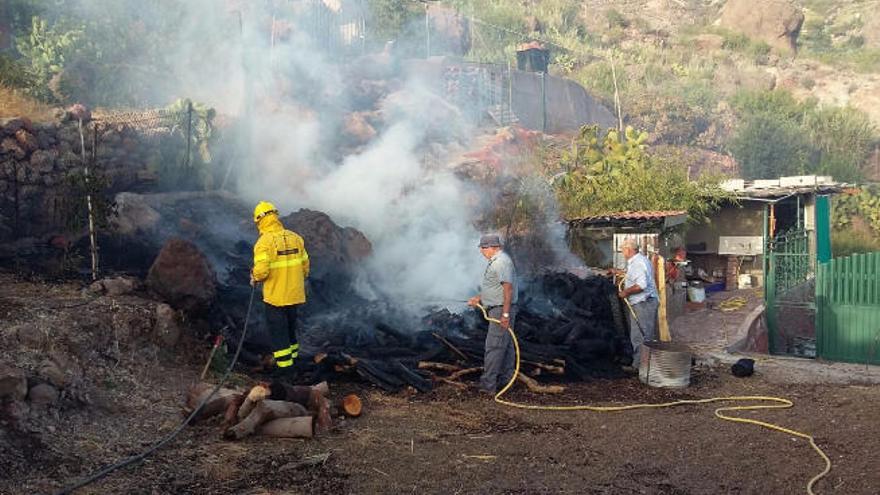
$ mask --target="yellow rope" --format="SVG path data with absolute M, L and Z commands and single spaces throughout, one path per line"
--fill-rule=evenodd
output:
M 816 482 L 828 474 L 832 466 L 831 460 L 816 443 L 814 437 L 808 434 L 763 421 L 727 415 L 724 412 L 775 409 L 785 409 L 793 407 L 793 402 L 784 398 L 768 396 L 731 396 L 700 399 L 686 399 L 663 403 L 610 406 L 577 405 L 563 406 L 539 405 L 524 404 L 501 399 L 502 395 L 510 389 L 518 377 L 520 368 L 520 349 L 513 327 L 509 326 L 507 330 L 513 339 L 516 359 L 514 374 L 505 386 L 494 395 L 494 400 L 500 404 L 511 407 L 528 410 L 567 411 L 615 412 L 641 409 L 656 409 L 684 405 L 704 404 L 718 402 L 747 401 L 757 401 L 770 402 L 774 404 L 761 404 L 721 407 L 715 409 L 714 414 L 719 419 L 740 423 L 752 424 L 808 440 L 811 446 L 821 457 L 825 463 L 825 468 L 808 482 L 806 487 L 808 495 L 815 495 L 812 489 Z M 500 320 L 489 317 L 483 305 L 477 305 L 482 312 L 486 320 L 500 325 Z

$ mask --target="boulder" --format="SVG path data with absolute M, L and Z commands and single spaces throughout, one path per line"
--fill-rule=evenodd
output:
M 458 13 L 458 11 L 450 7 L 429 3 L 427 15 L 431 26 L 431 55 L 443 54 L 456 55 L 465 55 L 470 51 L 471 45 L 470 28 L 468 19 Z
M 28 399 L 31 404 L 38 407 L 47 406 L 56 403 L 59 397 L 59 392 L 55 387 L 47 383 L 41 383 L 32 387 L 28 393 Z
M 375 137 L 377 133 L 375 129 L 367 120 L 364 114 L 367 112 L 354 112 L 347 115 L 344 120 L 343 128 L 346 136 L 352 140 L 356 145 L 363 145 L 372 141 Z
M 311 260 L 312 272 L 309 276 L 320 278 L 329 271 L 343 272 L 359 263 L 372 252 L 372 246 L 364 234 L 357 230 L 349 227 L 344 228 L 336 225 L 326 213 L 306 209 L 302 209 L 281 219 L 286 228 L 296 232 L 303 237 L 308 252 Z
M 109 296 L 119 296 L 131 293 L 139 289 L 141 285 L 140 281 L 134 277 L 124 276 L 107 278 L 92 283 L 90 287 L 90 291 L 96 294 L 105 294 Z
M 0 130 L 4 134 L 9 135 L 13 135 L 20 129 L 25 128 L 25 123 L 23 119 L 19 118 L 7 118 L 5 119 L 0 119 Z
M 171 238 L 165 243 L 148 272 L 147 281 L 148 288 L 159 295 L 174 308 L 190 311 L 199 311 L 207 308 L 216 296 L 216 277 L 206 256 L 191 242 L 178 238 Z
M 161 216 L 156 210 L 147 203 L 142 195 L 131 193 L 118 193 L 115 198 L 117 213 L 113 220 L 115 229 L 118 233 L 125 235 L 148 234 L 152 233 L 156 228 Z
M 35 349 L 41 349 L 45 346 L 48 337 L 44 331 L 35 325 L 31 324 L 20 324 L 16 330 L 16 336 L 19 343 L 26 348 Z
M 82 374 L 82 369 L 75 361 L 59 353 L 54 353 L 50 358 L 43 361 L 38 368 L 38 375 L 52 385 L 59 388 L 66 388 L 79 379 Z
M 16 367 L 0 363 L 0 400 L 12 400 L 12 401 L 24 399 L 27 393 L 27 379 L 24 371 Z
M 33 152 L 39 148 L 39 143 L 36 137 L 25 129 L 20 129 L 15 133 L 15 137 L 19 144 L 25 151 L 29 152 Z
M 880 48 L 880 13 L 875 9 L 865 13 L 861 33 L 864 39 L 865 47 L 868 48 L 875 49 Z
M 766 0 L 759 2 L 752 0 L 728 0 L 722 11 L 719 23 L 722 27 L 743 33 L 753 38 L 764 41 L 773 47 L 785 52 L 795 52 L 797 48 L 797 39 L 804 21 L 804 15 L 801 9 L 789 0 Z
M 157 304 L 155 314 L 154 340 L 163 347 L 168 348 L 173 347 L 178 342 L 181 332 L 176 313 L 172 307 L 167 304 Z
M 53 170 L 57 156 L 57 152 L 53 151 L 41 150 L 38 149 L 31 154 L 30 161 L 31 168 L 35 171 L 41 173 L 47 173 Z
M 724 39 L 721 35 L 706 33 L 708 34 L 701 34 L 693 38 L 694 47 L 699 51 L 712 51 L 719 50 L 723 47 Z
M 30 410 L 29 404 L 22 399 L 20 400 L 4 401 L 0 401 L 0 420 L 10 421 L 14 425 L 19 425 L 26 420 Z
M 26 155 L 25 150 L 21 147 L 16 139 L 12 137 L 8 137 L 3 139 L 0 143 L 0 153 L 8 154 L 15 158 L 19 160 L 24 159 Z

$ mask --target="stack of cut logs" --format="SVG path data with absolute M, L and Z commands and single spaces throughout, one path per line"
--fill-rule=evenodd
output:
M 309 438 L 327 431 L 332 427 L 332 417 L 344 416 L 358 417 L 362 410 L 361 400 L 355 395 L 345 396 L 338 404 L 332 404 L 328 399 L 329 387 L 326 381 L 310 387 L 273 382 L 259 384 L 246 391 L 222 388 L 207 402 L 196 417 L 195 421 L 202 421 L 219 415 L 223 416 L 222 425 L 224 439 L 237 440 L 256 434 L 281 438 Z M 185 413 L 190 414 L 212 392 L 214 385 L 202 382 L 190 388 L 187 395 Z

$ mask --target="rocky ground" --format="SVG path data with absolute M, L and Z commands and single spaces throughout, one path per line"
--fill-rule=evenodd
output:
M 216 423 L 187 428 L 175 441 L 142 464 L 122 469 L 79 493 L 269 494 L 333 492 L 356 493 L 637 493 L 662 494 L 743 493 L 803 493 L 806 481 L 823 467 L 820 459 L 804 441 L 748 425 L 739 425 L 714 419 L 711 405 L 619 413 L 561 413 L 519 410 L 501 406 L 469 389 L 439 388 L 428 394 L 387 394 L 356 382 L 331 383 L 331 396 L 355 391 L 364 398 L 365 416 L 338 422 L 331 434 L 311 440 L 282 440 L 254 437 L 238 443 L 222 440 Z M 178 425 L 185 386 L 197 380 L 209 346 L 189 336 L 184 323 L 178 343 L 170 347 L 157 337 L 156 303 L 137 295 L 84 297 L 78 285 L 33 282 L 2 275 L 0 282 L 0 394 L 3 402 L 0 436 L 0 493 L 51 493 L 101 467 L 141 451 Z M 796 405 L 789 411 L 743 413 L 811 433 L 835 463 L 830 475 L 817 485 L 817 493 L 872 494 L 880 482 L 875 451 L 880 423 L 875 408 L 880 392 L 861 377 L 827 386 L 820 378 L 795 384 L 771 379 L 760 372 L 748 379 L 733 378 L 725 365 L 696 367 L 691 388 L 676 392 L 646 388 L 633 378 L 570 384 L 562 395 L 539 397 L 516 388 L 510 398 L 527 403 L 618 404 L 730 395 L 772 395 L 790 398 Z M 242 386 L 253 379 L 235 374 L 232 381 Z

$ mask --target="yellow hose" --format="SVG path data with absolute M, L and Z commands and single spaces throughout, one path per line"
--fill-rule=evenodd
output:
M 735 311 L 743 307 L 747 304 L 747 300 L 744 297 L 738 296 L 732 297 L 723 301 L 717 305 L 717 309 L 723 312 L 730 312 Z
M 825 462 L 825 468 L 808 482 L 806 487 L 808 495 L 815 495 L 812 489 L 815 483 L 830 472 L 832 464 L 830 459 L 815 442 L 811 435 L 763 421 L 733 416 L 724 415 L 725 412 L 772 409 L 785 409 L 793 407 L 793 402 L 784 398 L 768 396 L 731 396 L 700 399 L 686 399 L 663 403 L 645 404 L 636 404 L 616 406 L 573 405 L 565 406 L 535 405 L 512 402 L 501 398 L 512 386 L 518 377 L 520 368 L 520 349 L 513 327 L 509 326 L 507 330 L 513 339 L 516 359 L 514 373 L 506 385 L 493 398 L 498 403 L 506 406 L 528 410 L 615 412 L 642 409 L 656 409 L 684 405 L 703 404 L 717 402 L 746 401 L 752 402 L 757 401 L 772 402 L 774 404 L 761 404 L 721 407 L 715 409 L 714 414 L 719 419 L 740 423 L 752 424 L 808 440 L 811 446 Z M 477 305 L 482 312 L 486 320 L 500 325 L 500 320 L 489 317 L 483 305 Z

